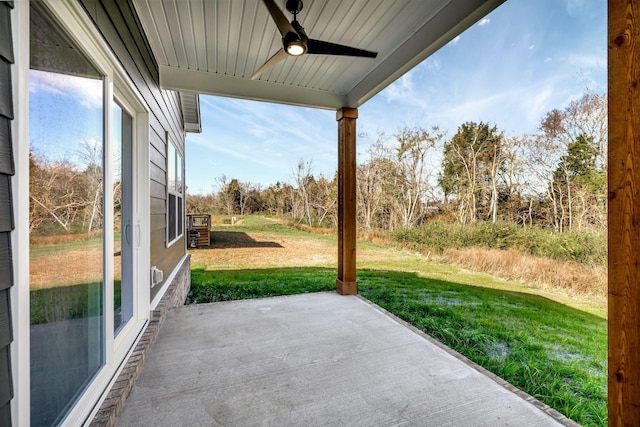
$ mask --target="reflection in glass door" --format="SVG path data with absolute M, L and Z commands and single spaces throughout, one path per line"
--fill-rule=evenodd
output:
M 31 425 L 52 425 L 60 422 L 104 363 L 103 270 L 104 215 L 103 202 L 103 116 L 102 98 L 104 83 L 103 78 L 87 75 L 92 68 L 87 61 L 82 74 L 71 69 L 66 73 L 34 69 L 40 64 L 32 62 L 30 74 L 30 229 L 31 405 Z M 60 91 L 60 87 L 82 89 L 77 91 Z
M 104 132 L 105 110 L 105 80 L 101 73 L 59 26 L 40 2 L 31 2 L 30 20 L 31 62 L 29 75 L 30 171 L 29 185 L 30 213 L 30 364 L 31 426 L 57 425 L 64 419 L 105 363 L 104 277 L 105 217 L 104 182 L 105 146 Z
M 113 179 L 114 239 L 114 331 L 116 335 L 133 315 L 133 271 L 132 263 L 134 231 L 132 227 L 132 183 L 133 177 L 132 152 L 133 121 L 131 116 L 116 103 L 114 103 L 113 115 L 114 119 L 114 138 L 112 151 Z

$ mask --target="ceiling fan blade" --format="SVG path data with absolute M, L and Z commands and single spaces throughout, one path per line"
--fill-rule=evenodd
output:
M 297 34 L 294 28 L 284 14 L 280 8 L 279 9 L 274 0 L 263 0 L 264 3 L 268 10 L 280 33 L 282 37 L 291 32 Z
M 307 54 L 314 54 L 337 55 L 361 57 L 376 58 L 377 56 L 377 52 L 373 52 L 343 45 L 313 39 L 309 39 L 307 47 L 308 47 Z
M 251 80 L 255 80 L 258 78 L 265 72 L 282 60 L 290 56 L 281 48 L 270 58 L 251 76 Z

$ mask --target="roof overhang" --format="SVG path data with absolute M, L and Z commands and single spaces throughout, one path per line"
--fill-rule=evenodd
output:
M 186 2 L 179 0 L 133 0 L 158 64 L 161 87 L 181 92 L 198 93 L 337 110 L 342 107 L 358 107 L 375 95 L 501 4 L 505 0 L 405 0 L 383 1 L 364 0 L 348 2 L 337 0 L 307 0 L 298 18 L 310 37 L 379 52 L 376 59 L 311 55 L 286 59 L 255 80 L 249 78 L 272 54 L 282 47 L 281 36 L 261 0 L 201 0 Z

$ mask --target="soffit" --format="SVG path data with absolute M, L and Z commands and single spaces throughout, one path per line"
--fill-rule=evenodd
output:
M 198 94 L 193 92 L 179 92 L 180 100 L 183 117 L 184 127 L 184 131 L 189 132 L 199 133 L 202 131 L 201 126 L 200 107 Z
M 313 55 L 287 58 L 255 80 L 249 80 L 254 72 L 282 46 L 281 37 L 263 2 L 259 0 L 132 0 L 159 66 L 161 86 L 166 89 L 324 108 L 358 107 L 499 5 L 505 0 L 306 0 L 298 18 L 309 37 L 378 52 L 377 59 Z M 275 1 L 284 10 L 284 0 Z M 283 11 L 290 18 L 289 12 Z

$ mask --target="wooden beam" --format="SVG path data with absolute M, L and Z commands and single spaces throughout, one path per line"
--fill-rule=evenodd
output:
M 336 291 L 343 295 L 357 295 L 358 289 L 356 274 L 356 137 L 356 129 L 357 109 L 345 107 L 337 111 L 338 131 L 338 277 L 336 283 Z
M 608 268 L 608 368 L 608 418 L 610 426 L 640 426 L 640 89 L 638 85 L 640 79 L 640 0 L 608 0 L 608 98 L 609 117 L 608 166 L 608 237 L 609 241 Z

